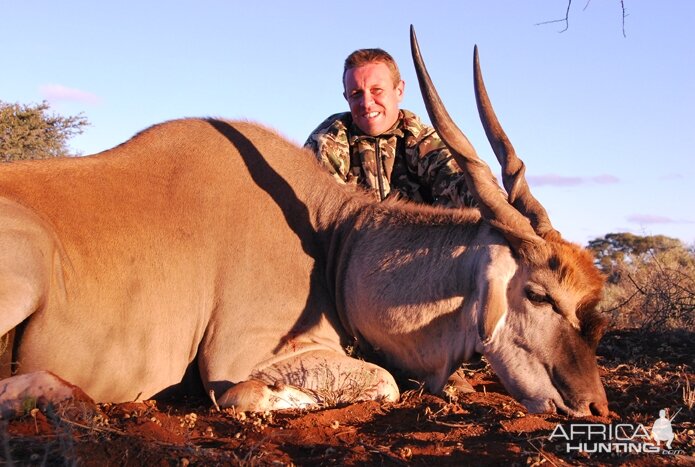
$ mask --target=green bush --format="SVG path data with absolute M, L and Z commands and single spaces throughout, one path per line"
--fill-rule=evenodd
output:
M 46 102 L 36 105 L 24 105 L 7 103 L 0 101 L 0 161 L 6 162 L 16 160 L 41 159 L 52 157 L 76 155 L 70 152 L 67 143 L 72 136 L 82 133 L 84 127 L 88 125 L 87 119 L 81 115 L 66 117 L 48 112 L 50 105 Z

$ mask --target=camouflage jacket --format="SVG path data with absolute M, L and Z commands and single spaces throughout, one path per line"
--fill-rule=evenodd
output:
M 360 185 L 375 194 L 376 199 L 382 200 L 390 196 L 404 197 L 413 201 L 453 207 L 472 206 L 476 204 L 468 191 L 460 169 L 433 128 L 422 123 L 418 116 L 407 110 L 400 110 L 400 118 L 390 130 L 376 137 L 365 135 L 353 124 L 350 112 L 332 115 L 318 126 L 306 141 L 305 147 L 310 148 L 340 183 Z

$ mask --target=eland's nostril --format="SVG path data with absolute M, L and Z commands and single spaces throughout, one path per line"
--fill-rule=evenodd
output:
M 590 410 L 592 415 L 601 416 L 605 416 L 609 414 L 609 410 L 606 402 L 591 402 L 589 405 Z

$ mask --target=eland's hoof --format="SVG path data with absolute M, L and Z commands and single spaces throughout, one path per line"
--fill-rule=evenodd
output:
M 317 405 L 317 401 L 308 394 L 295 387 L 279 383 L 270 386 L 258 380 L 249 380 L 237 384 L 225 392 L 217 401 L 220 407 L 233 407 L 239 411 L 245 411 L 260 412 L 291 408 L 303 408 Z
M 79 412 L 87 411 L 95 409 L 95 403 L 80 388 L 67 382 L 49 371 L 39 371 L 10 377 L 0 381 L 0 418 L 7 419 L 23 415 L 35 408 L 45 410 L 51 407 L 56 408 L 63 407 L 67 415 L 71 415 L 72 408 L 78 408 Z
M 454 395 L 458 395 L 476 392 L 472 386 L 466 379 L 464 375 L 463 370 L 459 369 L 449 377 L 444 391 L 448 394 L 450 392 L 454 393 Z

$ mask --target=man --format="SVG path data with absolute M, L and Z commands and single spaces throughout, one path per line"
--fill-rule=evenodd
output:
M 311 149 L 340 183 L 359 185 L 374 193 L 376 199 L 383 200 L 389 197 L 400 197 L 415 201 L 451 207 L 476 206 L 475 202 L 467 189 L 463 175 L 450 153 L 432 127 L 423 124 L 414 113 L 398 108 L 403 96 L 405 83 L 401 78 L 398 67 L 391 55 L 381 49 L 359 49 L 348 56 L 345 62 L 343 75 L 344 95 L 351 111 L 332 115 L 318 126 L 306 141 L 305 146 Z M 448 394 L 475 392 L 459 370 L 449 378 Z
M 398 67 L 391 55 L 381 49 L 360 49 L 349 55 L 345 61 L 343 77 L 344 94 L 351 111 L 332 115 L 318 126 L 306 141 L 305 146 L 312 150 L 339 182 L 359 185 L 374 193 L 376 199 L 383 200 L 389 197 L 400 197 L 415 201 L 451 207 L 472 206 L 476 203 L 469 194 L 461 171 L 433 128 L 422 123 L 418 116 L 398 107 L 403 97 L 405 84 L 400 75 Z

